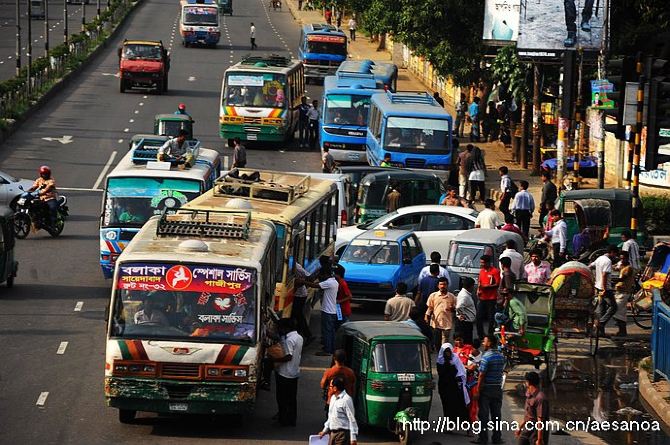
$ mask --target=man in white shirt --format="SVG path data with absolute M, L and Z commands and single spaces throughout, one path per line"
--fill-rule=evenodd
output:
M 485 199 L 485 209 L 480 212 L 477 217 L 475 223 L 475 228 L 493 229 L 497 229 L 502 224 L 498 215 L 495 210 L 495 201 L 491 199 Z
M 439 264 L 439 269 L 438 278 L 443 277 L 448 278 L 448 273 L 446 269 L 440 265 L 441 260 L 441 255 L 438 251 L 434 251 L 430 253 L 431 264 Z M 422 279 L 426 276 L 430 275 L 430 265 L 426 265 L 428 266 L 423 267 L 420 272 L 418 278 L 418 282 L 420 283 Z
M 462 337 L 464 344 L 472 344 L 473 340 L 473 327 L 476 320 L 476 308 L 473 296 L 475 281 L 470 277 L 463 277 L 461 282 L 462 288 L 459 292 L 456 298 L 455 319 L 455 337 Z
M 319 434 L 320 438 L 329 433 L 330 436 L 329 445 L 357 445 L 358 426 L 355 417 L 355 410 L 353 400 L 346 392 L 344 382 L 339 376 L 331 381 L 330 385 L 334 387 L 335 391 L 329 402 L 328 417 L 323 429 Z
M 514 198 L 511 209 L 513 214 L 515 215 L 516 223 L 524 234 L 524 238 L 528 238 L 530 226 L 531 217 L 535 209 L 535 204 L 533 196 L 527 191 L 529 185 L 528 181 L 522 180 L 519 183 L 519 189 Z
M 596 324 L 600 336 L 605 336 L 605 326 L 616 312 L 617 308 L 611 277 L 613 261 L 618 257 L 618 249 L 615 245 L 610 245 L 607 252 L 599 257 L 589 265 L 589 268 L 594 269 L 596 295 L 598 302 L 596 309 L 596 313 L 600 317 Z
M 553 262 L 552 267 L 555 269 L 562 265 L 566 257 L 567 239 L 567 225 L 562 216 L 559 210 L 555 209 L 550 212 L 553 223 L 553 225 L 551 229 L 544 232 L 545 236 L 550 238 L 553 250 Z
M 255 42 L 256 36 L 256 28 L 253 22 L 251 22 L 250 25 L 250 34 L 251 50 L 253 50 L 257 48 L 257 46 Z
M 320 116 L 318 108 L 318 101 L 313 99 L 312 105 L 307 113 L 308 121 L 308 137 L 310 148 L 314 149 L 318 141 L 318 137 L 319 121 Z
M 509 207 L 512 197 L 512 180 L 509 175 L 509 171 L 507 166 L 499 167 L 501 200 L 499 208 L 505 217 L 509 213 Z
M 628 252 L 629 262 L 632 268 L 637 272 L 641 271 L 640 257 L 639 246 L 629 230 L 624 230 L 622 233 L 621 238 L 623 242 L 622 251 Z
M 319 274 L 319 283 L 304 283 L 309 287 L 323 289 L 323 297 L 321 303 L 321 329 L 323 346 L 323 350 L 316 353 L 316 355 L 323 356 L 330 356 L 334 353 L 335 333 L 337 321 L 337 296 L 339 284 L 333 275 L 331 265 L 323 266 Z
M 282 342 L 283 349 L 285 354 L 284 357 L 273 359 L 276 364 L 275 370 L 276 384 L 276 396 L 278 407 L 278 421 L 281 426 L 296 426 L 297 408 L 297 393 L 300 363 L 303 345 L 303 339 L 295 329 L 295 322 L 291 319 L 281 319 L 279 322 L 279 333 L 285 338 Z
M 506 249 L 501 253 L 499 258 L 509 257 L 511 261 L 511 270 L 517 278 L 517 280 L 523 280 L 525 275 L 524 264 L 524 260 L 523 255 L 516 250 L 517 246 L 515 241 L 510 239 L 506 241 Z M 501 270 L 501 279 L 502 277 L 502 268 Z

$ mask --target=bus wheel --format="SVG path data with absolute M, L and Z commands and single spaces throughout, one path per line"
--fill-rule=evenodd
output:
M 131 410 L 119 409 L 119 421 L 124 424 L 129 424 L 134 422 L 136 414 L 136 410 Z

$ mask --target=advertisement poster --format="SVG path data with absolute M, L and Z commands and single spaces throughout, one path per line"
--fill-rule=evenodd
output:
M 593 0 L 567 0 L 563 1 L 543 0 L 521 1 L 519 31 L 517 46 L 521 54 L 528 55 L 525 50 L 545 51 L 549 55 L 556 55 L 555 51 L 568 49 L 569 50 L 581 49 L 587 51 L 600 51 L 605 37 L 603 33 L 603 22 L 607 15 L 605 8 L 606 2 L 597 2 Z
M 521 4 L 521 0 L 486 0 L 485 7 L 483 39 L 489 44 L 499 44 L 503 45 L 517 40 L 519 25 L 519 19 Z
M 616 105 L 613 99 L 608 98 L 608 94 L 613 92 L 614 87 L 612 83 L 605 79 L 606 80 L 591 80 L 591 108 L 600 109 L 613 109 Z

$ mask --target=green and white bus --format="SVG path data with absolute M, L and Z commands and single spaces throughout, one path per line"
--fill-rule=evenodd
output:
M 220 136 L 231 145 L 234 138 L 250 141 L 285 141 L 291 139 L 297 127 L 299 115 L 296 108 L 304 92 L 304 70 L 302 62 L 279 56 L 248 57 L 227 69 L 223 77 L 220 108 Z

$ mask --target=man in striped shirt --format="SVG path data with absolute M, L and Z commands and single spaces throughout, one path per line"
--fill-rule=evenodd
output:
M 505 357 L 497 350 L 497 340 L 495 336 L 491 335 L 486 335 L 482 343 L 485 351 L 479 365 L 479 374 L 477 388 L 473 395 L 474 398 L 479 400 L 479 420 L 482 426 L 482 430 L 477 439 L 471 442 L 477 444 L 488 444 L 488 431 L 486 427 L 490 420 L 496 422 L 496 424 L 500 421 L 503 395 L 502 389 L 504 368 L 505 368 Z M 503 444 L 500 428 L 492 430 L 492 444 Z
M 527 191 L 529 184 L 527 181 L 523 180 L 519 182 L 519 190 L 516 194 L 512 206 L 512 211 L 514 214 L 516 219 L 516 223 L 522 231 L 526 239 L 528 238 L 531 216 L 535 209 L 535 204 L 533 196 Z

